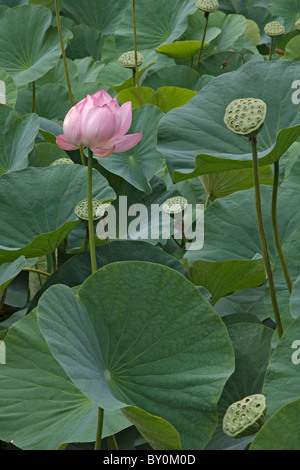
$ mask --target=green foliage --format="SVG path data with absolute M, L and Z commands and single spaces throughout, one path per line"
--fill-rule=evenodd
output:
M 299 34 L 300 0 L 285 3 L 280 0 L 219 0 L 219 9 L 207 16 L 195 6 L 195 0 L 140 0 L 135 2 L 137 51 L 144 57 L 137 70 L 120 66 L 119 56 L 134 49 L 133 0 L 58 0 L 60 22 L 56 16 L 55 0 L 2 0 L 0 6 L 0 338 L 0 425 L 0 448 L 30 450 L 85 450 L 95 448 L 98 408 L 104 409 L 101 449 L 118 446 L 120 451 L 135 450 L 300 450 L 299 412 L 300 404 L 300 272 L 299 265 L 300 233 L 299 197 L 300 187 L 300 95 Z M 87 149 L 64 151 L 56 143 L 57 136 L 65 132 L 64 120 L 71 106 L 103 88 L 121 105 L 132 102 L 132 121 L 127 121 L 129 134 L 144 132 L 142 140 L 132 149 L 99 159 L 94 153 L 92 175 L 92 197 L 108 204 L 99 224 L 95 223 L 97 269 L 92 273 L 88 225 L 74 214 L 75 206 L 87 197 Z M 262 213 L 276 295 L 283 326 L 282 338 L 277 332 L 257 221 L 252 152 L 247 137 L 232 133 L 224 123 L 224 113 L 230 102 L 244 98 L 262 99 L 267 107 L 265 123 L 257 137 Z M 231 405 L 253 395 L 266 397 L 266 420 L 248 429 L 237 438 L 224 433 L 222 422 Z M 279 183 L 276 210 L 279 236 L 292 284 L 292 291 L 287 285 L 273 235 L 274 164 L 279 163 Z M 168 198 L 183 196 L 191 210 L 190 218 L 164 214 L 161 206 Z M 263 27 L 274 20 L 285 26 L 285 34 L 277 38 L 269 61 L 271 42 Z M 113 210 L 115 235 L 101 236 Z M 204 246 L 193 248 L 197 231 L 204 228 Z M 29 285 L 33 269 L 37 282 L 33 296 Z M 40 256 L 46 273 L 36 273 Z M 50 166 L 59 158 L 74 163 Z M 195 64 L 203 44 L 198 71 Z M 153 208 L 160 214 L 153 222 Z M 185 237 L 176 237 L 181 228 Z

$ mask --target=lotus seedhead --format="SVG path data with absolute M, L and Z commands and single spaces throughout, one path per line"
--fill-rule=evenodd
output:
M 223 420 L 223 432 L 231 437 L 238 438 L 248 436 L 256 433 L 263 425 L 265 421 L 266 409 L 266 403 L 265 396 L 260 394 L 257 394 L 248 396 L 243 399 L 232 404 L 227 410 Z
M 88 203 L 87 199 L 79 202 L 75 208 L 75 213 L 77 217 L 81 220 L 86 221 L 88 221 Z M 102 206 L 107 206 L 103 204 L 98 200 L 94 199 L 92 201 L 92 206 L 93 220 L 97 220 L 101 218 L 104 214 L 106 209 Z
M 264 30 L 266 34 L 272 37 L 280 36 L 280 35 L 284 34 L 285 30 L 285 27 L 280 23 L 276 21 L 274 21 L 265 25 Z
M 262 100 L 255 98 L 242 98 L 233 101 L 228 105 L 225 112 L 224 121 L 226 125 L 232 132 L 249 137 L 252 137 L 258 134 L 264 123 L 266 116 L 267 106 Z
M 126 68 L 130 68 L 134 69 L 135 67 L 135 52 L 133 51 L 129 51 L 124 53 L 119 57 L 118 62 L 120 65 Z M 139 66 L 143 63 L 144 59 L 141 53 L 137 52 L 137 65 Z
M 218 0 L 197 0 L 196 4 L 195 4 L 197 8 L 207 13 L 211 13 L 216 11 L 217 9 L 218 11 L 219 5 Z
M 50 166 L 54 166 L 64 164 L 74 164 L 74 162 L 69 158 L 62 158 L 58 159 L 54 161 L 50 164 Z
M 186 206 L 187 205 L 187 201 L 184 197 L 180 196 L 177 196 L 170 198 L 165 201 L 162 206 L 163 211 L 166 213 L 170 214 L 174 214 L 182 212 Z

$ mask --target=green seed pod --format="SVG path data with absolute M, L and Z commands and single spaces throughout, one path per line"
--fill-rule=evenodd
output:
M 187 203 L 187 201 L 184 197 L 180 196 L 177 196 L 170 198 L 165 201 L 162 206 L 163 211 L 169 214 L 174 214 L 182 212 L 182 210 L 186 207 Z
M 99 200 L 94 199 L 93 198 L 92 203 L 93 221 L 98 220 L 104 215 L 107 205 L 106 204 L 102 204 Z M 80 220 L 84 221 L 88 221 L 88 203 L 87 199 L 79 202 L 75 208 L 75 213 Z
M 134 69 L 135 67 L 135 55 L 134 51 L 129 51 L 124 53 L 119 57 L 118 61 L 119 65 L 120 65 L 126 68 L 130 68 Z M 141 53 L 137 52 L 137 65 L 139 66 L 143 63 L 144 59 Z
M 295 22 L 295 26 L 297 30 L 300 30 L 300 18 Z
M 216 11 L 217 9 L 218 11 L 219 5 L 218 0 L 197 0 L 196 4 L 195 4 L 197 8 L 207 13 L 211 13 Z
M 280 35 L 284 34 L 285 30 L 285 28 L 283 25 L 276 21 L 274 21 L 265 25 L 264 30 L 266 34 L 272 37 L 280 36 Z
M 62 158 L 58 159 L 54 161 L 50 164 L 50 166 L 54 166 L 62 164 L 74 164 L 74 162 L 69 158 Z
M 228 105 L 225 112 L 224 121 L 229 130 L 235 133 L 249 137 L 257 136 L 263 126 L 266 117 L 267 107 L 265 103 L 261 100 L 256 98 L 242 98 L 233 101 Z
M 264 395 L 258 394 L 248 396 L 243 399 L 232 404 L 227 410 L 223 420 L 223 432 L 231 437 L 237 438 L 249 436 L 258 432 L 265 422 L 266 408 L 266 400 Z

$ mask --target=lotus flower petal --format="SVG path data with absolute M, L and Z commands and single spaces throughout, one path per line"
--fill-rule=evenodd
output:
M 115 152 L 123 152 L 135 146 L 143 138 L 143 133 L 125 135 L 130 128 L 132 120 L 132 105 L 130 101 L 120 106 L 117 101 L 117 96 L 113 99 L 105 90 L 101 90 L 93 95 L 88 95 L 77 104 L 70 109 L 65 118 L 63 125 L 64 134 L 57 137 L 57 145 L 65 150 L 74 150 L 82 146 L 90 148 L 98 156 L 103 158 Z

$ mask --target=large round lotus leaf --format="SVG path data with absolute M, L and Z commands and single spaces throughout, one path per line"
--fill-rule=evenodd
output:
M 201 449 L 208 441 L 216 426 L 216 406 L 225 383 L 233 370 L 233 351 L 223 322 L 195 286 L 183 276 L 172 269 L 154 263 L 133 261 L 113 263 L 100 269 L 83 283 L 76 296 L 69 287 L 60 285 L 50 287 L 42 296 L 37 307 L 40 327 L 54 356 L 80 390 L 97 405 L 105 409 L 114 410 L 129 405 L 137 406 L 170 422 L 179 432 L 183 448 L 190 449 Z
M 176 429 L 167 421 L 159 417 L 152 415 L 141 409 L 136 407 L 127 407 L 121 410 L 127 418 L 134 424 L 141 434 L 151 446 L 154 450 L 175 450 L 182 449 L 180 441 L 180 437 Z
M 123 16 L 125 8 L 130 5 L 130 0 L 113 0 L 115 1 L 107 0 L 85 0 L 83 3 L 82 0 L 64 0 L 63 5 L 62 14 L 72 19 L 77 24 L 81 25 L 83 24 L 89 26 L 94 29 L 101 31 L 102 34 L 112 34 Z
M 136 12 L 137 40 L 139 50 L 144 49 L 154 49 L 164 43 L 171 43 L 183 34 L 187 26 L 187 17 L 196 11 L 195 0 L 166 0 L 162 3 L 161 0 L 139 0 L 136 4 L 135 8 Z M 132 16 L 132 10 L 131 5 L 126 11 L 124 16 L 115 32 L 117 49 L 125 52 L 132 49 L 133 43 Z
M 138 189 L 147 193 L 151 193 L 150 181 L 153 177 L 162 167 L 164 163 L 163 155 L 157 149 L 157 130 L 159 122 L 163 114 L 161 110 L 151 104 L 147 104 L 133 111 L 133 115 L 132 124 L 129 133 L 134 133 L 143 132 L 143 138 L 137 145 L 128 151 L 110 155 L 110 156 L 104 159 L 99 159 L 99 164 L 109 171 L 120 176 Z
M 293 38 L 287 43 L 284 56 L 284 59 L 291 60 L 295 60 L 299 61 L 300 59 L 300 54 L 299 50 L 300 42 L 300 37 L 298 34 L 297 36 Z
M 270 0 L 269 5 L 269 9 L 271 13 L 275 16 L 281 17 L 284 21 L 284 24 L 286 28 L 286 32 L 290 31 L 295 30 L 295 24 L 296 20 L 300 18 L 300 0 L 295 0 L 291 2 L 283 2 L 279 0 Z
M 39 130 L 39 120 L 37 115 L 33 114 L 27 114 L 21 117 L 12 109 L 10 107 L 0 104 L 0 138 L 1 142 L 0 155 L 0 176 L 8 172 L 25 168 L 28 164 L 28 155 L 34 146 L 34 142 Z
M 227 12 L 225 13 L 234 12 L 240 13 L 244 8 L 254 5 L 253 4 L 259 3 L 255 0 L 241 0 L 237 2 L 238 1 L 232 0 L 219 0 L 219 6 L 221 10 Z M 260 0 L 259 5 L 259 6 L 263 7 L 267 7 L 269 3 L 269 0 Z
M 210 262 L 199 260 L 194 262 L 189 268 L 189 273 L 192 281 L 195 285 L 205 287 L 211 294 L 210 301 L 213 305 L 224 296 L 236 291 L 261 285 L 265 282 L 266 276 L 264 263 L 262 259 L 258 259 L 256 260 L 231 260 L 220 262 Z
M 21 272 L 24 267 L 31 267 L 36 263 L 37 259 L 35 258 L 26 260 L 24 256 L 20 257 L 11 263 L 3 263 L 0 267 L 0 294 L 15 277 Z
M 172 110 L 160 120 L 158 149 L 165 154 L 169 169 L 175 182 L 183 179 L 205 174 L 234 169 L 247 168 L 252 167 L 252 156 L 247 138 L 235 134 L 228 129 L 224 123 L 224 116 L 226 108 L 230 102 L 236 99 L 248 97 L 257 98 L 265 102 L 267 106 L 267 114 L 264 126 L 258 136 L 258 153 L 260 165 L 269 164 L 279 159 L 300 135 L 299 112 L 299 105 L 292 103 L 293 88 L 292 84 L 300 75 L 300 63 L 288 61 L 275 61 L 271 63 L 261 62 L 249 62 L 236 71 L 215 78 L 184 106 Z
M 28 0 L 2 0 L 1 3 L 2 4 L 9 6 L 7 7 L 12 7 L 23 4 L 27 4 L 28 2 Z
M 187 103 L 191 98 L 197 94 L 197 92 L 188 89 L 184 89 L 180 87 L 160 87 L 156 91 L 151 88 L 142 86 L 140 88 L 141 98 L 142 104 L 152 104 L 158 107 L 165 113 L 176 107 L 179 107 Z M 122 104 L 128 101 L 132 101 L 132 109 L 137 108 L 139 104 L 137 89 L 136 87 L 131 87 L 123 90 L 118 94 L 118 99 Z
M 201 79 L 199 75 L 195 70 L 190 67 L 183 65 L 169 65 L 160 69 L 156 70 L 150 70 L 146 77 L 143 81 L 143 86 L 151 88 L 155 90 L 163 86 L 171 86 L 184 88 L 197 91 L 200 85 L 199 83 Z
M 42 6 L 36 5 L 20 5 L 5 11 L 0 17 L 0 28 L 1 32 L 0 43 L 0 69 L 6 70 L 14 79 L 17 86 L 22 86 L 39 78 L 51 69 L 57 62 L 61 55 L 61 48 L 57 28 L 51 25 L 52 15 L 50 10 Z M 63 28 L 63 34 L 65 45 L 68 38 L 72 36 L 71 32 Z
M 39 329 L 35 310 L 11 327 L 5 337 L 6 353 L 6 364 L 0 366 L 0 412 L 1 418 L 0 439 L 7 442 L 13 441 L 16 446 L 25 450 L 55 450 L 62 444 L 68 442 L 90 442 L 95 440 L 97 421 L 97 407 L 75 387 L 65 372 L 53 357 L 45 340 Z M 120 431 L 128 426 L 128 422 L 123 416 L 121 412 L 107 412 L 104 418 L 104 437 Z
M 227 410 L 231 404 L 240 400 L 249 395 L 258 394 L 262 393 L 263 382 L 271 351 L 271 342 L 273 335 L 273 330 L 260 324 L 250 323 L 243 319 L 239 322 L 228 326 L 228 331 L 235 353 L 235 371 L 226 383 L 221 397 L 218 404 L 219 419 L 217 428 L 212 438 L 208 444 L 205 450 L 244 450 L 250 438 L 236 439 L 228 436 L 223 432 L 222 421 Z
M 44 142 L 42 142 L 35 145 L 33 149 L 28 158 L 29 162 L 29 166 L 40 167 L 48 167 L 56 160 L 68 158 L 68 154 L 60 148 L 55 144 Z
M 296 280 L 299 275 L 299 263 L 295 254 L 300 250 L 300 228 L 297 229 L 286 239 L 282 235 L 282 247 L 288 267 L 290 276 L 292 282 L 296 281 Z M 276 256 L 273 266 L 273 275 L 275 284 L 279 307 L 281 311 L 288 307 L 290 299 L 290 293 L 284 277 L 279 256 Z M 269 287 L 266 285 L 266 290 L 265 305 L 271 317 L 273 314 L 272 303 L 269 294 Z M 299 194 L 296 193 L 295 197 L 293 199 L 294 201 Z M 290 215 L 291 219 L 292 215 Z
M 23 255 L 27 257 L 36 257 L 51 253 L 77 224 L 79 221 L 74 212 L 77 203 L 86 198 L 87 176 L 87 168 L 77 165 L 61 165 L 48 168 L 37 168 L 31 167 L 5 175 L 1 178 L 0 195 L 1 228 L 0 239 L 0 263 L 12 261 Z M 94 197 L 103 202 L 114 198 L 115 194 L 106 181 L 95 169 L 94 174 Z
M 201 250 L 190 250 L 185 255 L 191 263 L 200 259 L 210 261 L 218 261 L 238 259 L 251 259 L 261 252 L 261 244 L 257 224 L 254 188 L 246 191 L 239 191 L 221 199 L 216 200 L 205 212 L 204 230 L 205 236 L 204 245 Z M 292 235 L 296 234 L 300 224 L 300 216 L 299 211 L 295 210 L 299 196 L 298 192 L 281 189 L 278 196 L 278 212 L 281 216 L 278 220 L 279 234 L 283 245 Z M 271 208 L 272 187 L 261 185 L 262 212 L 269 251 L 272 264 L 275 259 L 276 255 L 273 239 L 271 217 Z M 226 235 L 223 231 L 226 226 Z
M 128 240 L 118 240 L 96 247 L 96 259 L 98 268 L 117 261 L 147 261 L 167 266 L 178 271 L 188 278 L 187 272 L 179 261 L 164 251 L 151 244 L 144 241 Z M 29 307 L 31 311 L 36 305 L 38 300 L 46 289 L 55 284 L 64 284 L 70 287 L 74 287 L 83 283 L 87 277 L 91 276 L 91 270 L 90 253 L 86 251 L 73 256 L 55 271 L 51 277 L 47 280 L 38 294 Z
M 209 195 L 210 202 L 215 200 L 215 199 L 224 197 L 237 191 L 246 190 L 254 187 L 254 177 L 252 168 L 244 168 L 246 169 L 234 170 L 229 170 L 224 172 L 212 173 L 200 176 L 199 178 L 205 190 L 207 196 Z M 268 165 L 259 168 L 260 184 L 269 185 L 273 185 L 274 176 L 272 167 Z M 185 180 L 184 183 L 191 180 Z
M 270 2 L 267 0 L 261 0 L 258 2 L 255 0 L 243 0 L 239 1 L 225 0 L 219 0 L 220 8 L 223 12 L 227 13 L 238 13 L 243 16 L 250 20 L 254 21 L 258 24 L 260 31 L 264 37 L 260 43 L 264 44 L 268 38 L 268 36 L 264 35 L 264 26 L 269 22 L 273 20 L 274 18 L 268 7 Z
M 101 57 L 101 51 L 103 44 L 105 40 L 103 36 L 100 31 L 83 24 L 78 25 L 74 25 L 71 27 L 72 35 L 73 35 L 72 40 L 68 42 L 68 46 L 66 51 L 68 59 L 82 59 L 86 57 L 90 57 L 95 60 L 100 61 Z
M 284 333 L 272 355 L 269 365 L 267 369 L 262 393 L 266 396 L 268 406 L 267 413 L 267 417 L 272 416 L 280 408 L 284 405 L 300 398 L 300 376 L 299 372 L 300 366 L 300 316 L 284 331 Z
M 70 102 L 68 92 L 66 87 L 60 84 L 49 83 L 39 87 L 38 87 L 35 93 L 35 105 L 34 112 L 38 115 L 48 119 L 60 120 L 61 124 L 70 108 Z M 30 112 L 32 104 L 32 90 L 27 88 L 23 88 L 19 90 L 16 106 L 16 110 L 20 114 L 26 113 Z
M 300 450 L 299 425 L 300 403 L 300 399 L 299 399 L 284 406 L 272 417 L 268 420 L 258 433 L 250 447 L 250 450 L 279 450 L 283 451 L 288 450 Z

